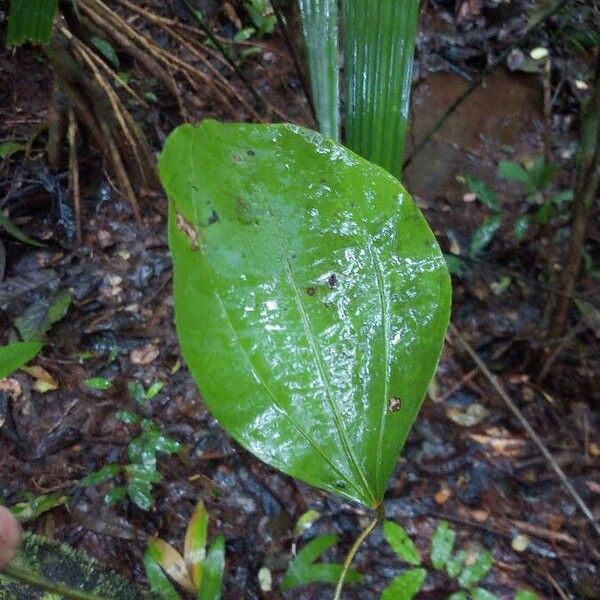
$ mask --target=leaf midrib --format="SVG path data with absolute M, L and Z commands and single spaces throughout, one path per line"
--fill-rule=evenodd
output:
M 252 372 L 270 397 L 274 403 L 284 416 L 308 443 L 340 477 L 351 484 L 355 491 L 362 495 L 362 490 L 356 486 L 338 466 L 334 464 L 331 460 L 311 437 L 302 428 L 279 400 L 274 392 L 267 383 L 254 364 L 247 350 L 242 343 L 238 333 L 233 324 L 226 309 L 218 290 L 214 289 L 214 293 L 218 304 L 222 314 L 230 328 L 237 344 L 248 364 Z
M 390 366 L 389 355 L 390 351 L 389 328 L 389 306 L 385 291 L 384 277 L 381 262 L 373 247 L 373 236 L 367 231 L 367 247 L 376 276 L 378 292 L 379 292 L 381 315 L 381 330 L 383 341 L 384 367 L 385 367 L 382 405 L 377 440 L 375 475 L 376 492 L 380 491 L 380 471 L 383 449 L 383 442 L 388 405 Z
M 285 248 L 277 220 L 274 215 L 271 206 L 266 206 L 273 224 L 280 250 L 284 260 L 286 275 L 294 294 L 295 302 L 301 318 L 306 338 L 325 390 L 341 439 L 344 453 L 355 473 L 359 478 L 364 486 L 364 491 L 370 496 L 370 500 L 375 504 L 375 497 L 367 481 L 364 473 L 360 468 L 352 450 L 348 436 L 339 408 L 333 396 L 325 368 L 310 326 L 307 314 L 301 300 L 300 292 L 295 280 L 291 263 Z M 346 478 L 347 482 L 352 482 Z

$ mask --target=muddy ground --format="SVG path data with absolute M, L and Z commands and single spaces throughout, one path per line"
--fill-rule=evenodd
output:
M 127 201 L 114 188 L 99 153 L 83 147 L 83 245 L 75 249 L 65 173 L 50 173 L 41 150 L 45 133 L 39 132 L 27 162 L 19 154 L 2 163 L 0 185 L 2 205 L 26 232 L 44 241 L 44 248 L 32 248 L 1 234 L 7 258 L 0 274 L 1 341 L 5 344 L 27 305 L 47 303 L 58 290 L 71 289 L 73 298 L 66 317 L 51 328 L 47 345 L 34 363 L 44 368 L 58 387 L 41 393 L 35 377 L 22 371 L 11 377 L 12 390 L 1 391 L 4 423 L 0 431 L 0 497 L 10 506 L 23 498 L 23 492 L 66 494 L 68 502 L 27 523 L 26 528 L 69 543 L 134 579 L 144 581 L 141 558 L 148 535 L 179 544 L 195 502 L 202 497 L 211 514 L 210 534 L 223 533 L 228 547 L 224 598 L 329 598 L 332 588 L 315 585 L 283 594 L 277 589 L 293 548 L 322 532 L 338 532 L 341 542 L 327 557 L 340 561 L 368 517 L 360 508 L 274 472 L 235 444 L 207 412 L 179 354 L 173 323 L 170 262 L 166 238 L 165 198 L 143 191 L 143 228 L 136 224 Z M 497 178 L 499 160 L 525 160 L 544 155 L 561 166 L 552 189 L 573 187 L 581 82 L 589 68 L 589 57 L 572 52 L 557 31 L 567 31 L 572 16 L 562 14 L 550 20 L 523 48 L 548 47 L 553 57 L 551 76 L 497 68 L 446 123 L 406 172 L 405 183 L 423 210 L 446 253 L 467 255 L 470 236 L 489 214 L 457 177 L 470 173 L 484 178 L 497 190 L 505 220 L 499 234 L 481 257 L 465 261 L 462 274 L 454 276 L 453 322 L 503 382 L 516 403 L 559 462 L 586 503 L 600 516 L 599 284 L 591 268 L 582 273 L 577 297 L 597 312 L 586 320 L 574 304 L 563 349 L 547 370 L 544 335 L 568 230 L 568 210 L 519 241 L 511 234 L 514 221 L 531 208 L 518 185 Z M 518 589 L 534 589 L 541 598 L 600 598 L 600 544 L 589 525 L 527 435 L 451 334 L 432 389 L 408 442 L 386 496 L 386 515 L 404 525 L 425 556 L 434 526 L 444 518 L 456 529 L 460 545 L 474 554 L 484 548 L 493 551 L 495 563 L 484 587 L 507 599 Z M 418 140 L 459 93 L 505 46 L 516 42 L 526 23 L 523 3 L 465 2 L 426 2 L 421 21 L 415 77 L 411 142 Z M 182 454 L 159 459 L 164 481 L 155 488 L 155 506 L 144 512 L 126 499 L 109 508 L 102 499 L 112 484 L 81 489 L 77 481 L 107 463 L 124 462 L 127 445 L 136 430 L 115 418 L 116 411 L 136 408 L 184 446 Z M 0 141 L 30 139 L 46 119 L 52 79 L 45 58 L 34 48 L 0 54 Z M 279 34 L 260 39 L 261 52 L 242 66 L 249 78 L 289 120 L 310 125 L 310 113 L 297 75 Z M 344 598 L 375 599 L 401 567 L 377 530 L 359 551 L 354 566 L 366 575 L 362 584 L 347 588 Z M 156 85 L 157 104 L 136 112 L 156 149 L 181 118 Z M 246 119 L 246 114 L 228 114 L 213 96 L 189 101 L 191 118 Z M 157 396 L 139 408 L 127 391 L 131 381 L 166 384 Z M 454 590 L 443 576 L 431 574 L 426 581 L 422 598 L 445 598 Z M 235 33 L 235 20 L 210 1 L 212 25 L 225 38 Z M 318 510 L 321 518 L 297 540 L 291 533 L 297 518 L 308 509 Z M 586 252 L 599 263 L 600 231 L 591 229 Z M 261 591 L 257 575 L 262 566 L 273 574 L 273 591 Z M 109 379 L 113 387 L 104 391 L 90 389 L 84 382 L 93 376 Z M 158 37 L 161 33 L 139 19 L 139 29 Z M 529 536 L 524 548 L 513 549 L 520 533 Z M 133 63 L 127 66 L 140 85 L 144 78 Z M 148 7 L 168 12 L 160 3 L 147 2 Z M 235 2 L 241 21 L 249 18 Z

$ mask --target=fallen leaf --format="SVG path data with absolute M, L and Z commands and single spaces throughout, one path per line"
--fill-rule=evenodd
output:
M 48 371 L 42 367 L 37 365 L 35 365 L 28 367 L 22 367 L 22 370 L 29 374 L 31 376 L 35 378 L 35 380 L 33 387 L 37 392 L 43 393 L 58 389 L 58 384 L 56 381 Z
M 21 395 L 22 391 L 21 387 L 19 383 L 16 379 L 12 378 L 7 378 L 3 379 L 0 379 L 0 391 L 7 392 L 14 401 Z
M 258 573 L 258 578 L 260 589 L 264 592 L 268 592 L 272 591 L 272 578 L 271 571 L 266 567 L 262 567 Z
M 590 490 L 591 491 L 597 494 L 600 494 L 600 484 L 594 481 L 585 481 L 586 485 Z
M 564 515 L 560 514 L 551 514 L 546 516 L 548 526 L 551 530 L 556 531 L 561 530 L 564 525 L 566 519 Z
M 143 347 L 132 351 L 130 357 L 131 361 L 135 364 L 140 365 L 145 365 L 149 364 L 155 360 L 159 354 L 159 350 L 154 344 L 148 344 Z
M 479 434 L 470 434 L 469 437 L 480 444 L 489 446 L 495 454 L 506 457 L 513 458 L 525 455 L 526 443 L 522 438 L 514 437 L 501 437 Z
M 440 490 L 435 494 L 434 498 L 436 503 L 441 505 L 445 503 L 451 496 L 451 491 L 448 487 L 444 486 L 440 488 Z
M 456 407 L 451 407 L 447 409 L 446 414 L 449 419 L 456 423 L 465 427 L 470 427 L 475 425 L 482 421 L 489 415 L 489 411 L 482 405 L 476 402 L 469 405 L 466 411 Z
M 460 5 L 457 12 L 457 23 L 460 25 L 470 20 L 472 20 L 476 17 L 480 15 L 482 6 L 481 0 L 464 0 Z
M 511 545 L 512 549 L 516 552 L 520 553 L 526 550 L 530 542 L 530 538 L 525 534 L 519 534 L 512 538 Z
M 541 47 L 536 47 L 530 51 L 530 55 L 532 59 L 536 60 L 540 60 L 547 57 L 549 53 L 547 48 Z
M 477 509 L 475 510 L 470 511 L 472 517 L 476 522 L 480 523 L 484 523 L 488 520 L 490 512 L 482 509 Z

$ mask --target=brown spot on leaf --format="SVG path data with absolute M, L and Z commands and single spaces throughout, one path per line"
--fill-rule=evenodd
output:
M 213 210 L 208 220 L 208 224 L 209 226 L 220 221 L 220 218 L 218 214 L 215 210 Z
M 190 222 L 186 220 L 184 216 L 181 213 L 177 212 L 176 221 L 177 228 L 187 237 L 190 243 L 192 250 L 198 250 L 198 232 Z
M 249 156 L 255 156 L 255 151 L 250 149 L 246 151 Z
M 337 285 L 337 277 L 335 273 L 333 273 L 328 277 L 327 282 L 328 286 L 332 289 L 334 289 Z
M 400 410 L 401 406 L 401 402 L 400 398 L 396 397 L 390 397 L 388 404 L 388 410 L 391 412 L 396 412 Z
M 316 293 L 316 288 L 312 286 L 311 286 L 307 288 L 306 293 L 310 296 L 314 296 Z

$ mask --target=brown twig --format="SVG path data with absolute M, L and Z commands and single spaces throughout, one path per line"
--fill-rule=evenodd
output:
M 310 113 L 314 123 L 318 122 L 317 121 L 312 93 L 305 70 L 303 69 L 298 50 L 292 35 L 288 27 L 286 19 L 280 6 L 278 0 L 272 0 L 271 5 L 278 23 L 282 32 L 282 36 L 290 54 L 294 67 L 299 78 L 309 107 Z
M 566 293 L 558 299 L 549 330 L 549 338 L 556 338 L 562 335 L 566 325 L 568 313 L 580 268 L 582 254 L 590 219 L 589 218 L 593 202 L 600 183 L 600 52 L 597 53 L 593 89 L 591 98 L 583 112 L 581 128 L 581 141 L 579 151 L 579 162 L 573 204 L 573 213 L 568 252 L 561 278 L 561 288 Z
M 553 576 L 547 571 L 545 570 L 544 572 L 547 578 L 556 591 L 561 600 L 569 600 L 569 598 Z
M 490 370 L 468 341 L 462 335 L 452 322 L 449 327 L 455 339 L 459 342 L 511 411 L 532 440 L 537 446 L 549 465 L 558 477 L 564 488 L 573 499 L 592 526 L 596 533 L 600 538 L 600 526 L 596 520 L 593 513 L 572 485 L 564 472 L 544 443 L 529 423 L 522 412 L 511 398 L 500 381 Z
M 524 521 L 517 520 L 509 522 L 518 529 L 526 532 L 538 538 L 548 540 L 554 542 L 560 542 L 572 546 L 578 546 L 578 541 L 567 533 L 556 531 L 546 528 L 534 525 Z
M 271 111 L 275 112 L 280 118 L 284 116 L 265 100 L 265 99 L 245 76 L 241 71 L 236 63 L 228 56 L 219 40 L 214 35 L 212 31 L 198 14 L 190 0 L 183 0 L 184 4 L 197 22 L 200 27 L 214 45 L 221 53 L 223 57 L 229 64 L 240 80 L 253 97 L 259 107 L 265 107 Z M 259 117 L 258 119 L 262 121 Z
M 77 152 L 77 123 L 74 110 L 71 106 L 68 112 L 68 133 L 69 155 L 69 189 L 72 196 L 75 215 L 76 229 L 76 241 L 77 247 L 81 247 L 82 239 L 81 210 L 80 193 L 79 166 Z
M 442 403 L 459 390 L 473 378 L 477 374 L 477 369 L 473 369 L 462 376 L 460 380 L 455 383 L 441 396 L 435 399 L 435 403 Z

